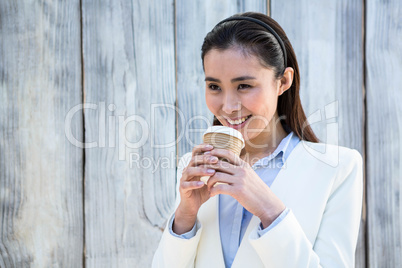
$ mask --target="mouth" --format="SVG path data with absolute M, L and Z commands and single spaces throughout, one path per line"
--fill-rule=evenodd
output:
M 229 126 L 230 127 L 235 129 L 239 129 L 243 127 L 247 122 L 252 115 L 248 115 L 240 119 L 234 120 L 233 120 L 226 118 L 225 119 Z

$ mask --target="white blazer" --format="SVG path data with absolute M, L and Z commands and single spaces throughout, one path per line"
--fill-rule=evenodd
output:
M 307 267 L 354 267 L 354 259 L 361 214 L 363 185 L 362 164 L 362 157 L 357 151 L 343 147 L 319 143 L 301 141 L 294 149 L 271 186 L 272 191 L 279 197 L 290 210 L 289 214 L 276 226 L 262 236 L 258 236 L 257 231 L 260 220 L 256 216 L 252 217 L 233 262 L 232 267 L 276 267 L 280 268 Z M 218 199 L 216 195 L 202 205 L 197 216 L 196 229 L 196 235 L 190 239 L 177 238 L 170 234 L 169 227 L 165 228 L 158 248 L 155 253 L 152 267 L 199 267 L 204 268 L 225 267 L 221 246 L 219 229 Z M 191 153 L 183 157 L 178 169 L 178 179 L 191 158 Z

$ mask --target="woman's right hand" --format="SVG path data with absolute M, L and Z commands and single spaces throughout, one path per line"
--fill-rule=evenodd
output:
M 211 176 L 215 174 L 215 170 L 206 168 L 204 165 L 210 164 L 214 164 L 218 162 L 218 158 L 204 153 L 213 149 L 212 145 L 205 144 L 201 144 L 194 147 L 192 151 L 192 157 L 187 167 L 183 171 L 179 186 L 180 198 L 180 203 L 175 213 L 175 217 L 173 225 L 173 231 L 179 235 L 187 232 L 191 230 L 195 223 L 198 211 L 202 204 L 208 200 L 210 196 L 208 189 L 200 179 L 203 176 Z

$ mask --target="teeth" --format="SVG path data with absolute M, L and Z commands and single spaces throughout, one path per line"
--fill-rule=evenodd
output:
M 250 116 L 246 116 L 246 117 L 236 120 L 227 119 L 229 123 L 233 125 L 237 125 L 242 123 L 248 119 L 249 117 Z

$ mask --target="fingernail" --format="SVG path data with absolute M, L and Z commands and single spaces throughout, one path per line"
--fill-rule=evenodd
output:
M 204 182 L 200 181 L 198 181 L 197 184 L 199 186 L 201 186 L 205 184 Z
M 208 144 L 204 147 L 209 149 L 213 148 L 213 146 L 209 144 Z
M 217 161 L 219 159 L 217 157 L 213 156 L 209 159 L 212 161 Z
M 212 174 L 216 171 L 213 169 L 207 169 L 207 173 Z
M 203 155 L 208 154 L 212 154 L 210 153 L 212 152 L 208 151 L 203 153 L 205 154 Z

